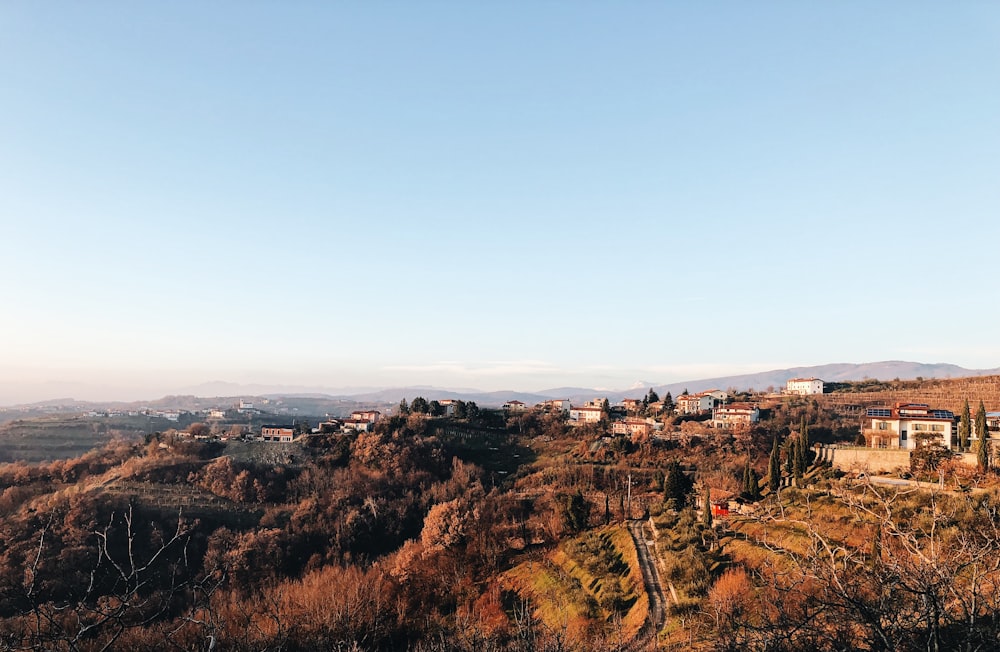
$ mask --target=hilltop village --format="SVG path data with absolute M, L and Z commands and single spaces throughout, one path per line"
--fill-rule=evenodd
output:
M 6 545 L 0 564 L 0 633 L 12 649 L 99 650 L 220 649 L 324 649 L 432 652 L 642 650 L 853 650 L 1000 649 L 1000 566 L 983 560 L 1000 559 L 1000 480 L 992 438 L 997 440 L 1000 376 L 948 380 L 827 382 L 814 378 L 791 379 L 780 391 L 758 392 L 714 389 L 661 396 L 651 389 L 612 404 L 606 397 L 486 406 L 447 397 L 362 405 L 316 417 L 297 416 L 289 400 L 245 396 L 222 408 L 216 398 L 199 407 L 125 408 L 11 421 L 0 428 L 10 458 L 42 439 L 51 441 L 42 461 L 0 463 L 0 534 Z M 67 448 L 76 434 L 106 436 L 97 450 Z
M 533 405 L 512 399 L 497 409 L 481 408 L 469 400 L 414 398 L 391 408 L 354 410 L 345 416 L 326 415 L 322 420 L 297 419 L 285 424 L 265 422 L 276 415 L 265 411 L 271 402 L 257 403 L 245 398 L 229 408 L 210 408 L 196 413 L 172 411 L 143 412 L 174 422 L 187 421 L 188 426 L 168 431 L 202 440 L 249 441 L 287 443 L 318 435 L 369 433 L 386 418 L 419 415 L 430 419 L 453 420 L 495 428 L 514 427 L 527 417 L 550 416 L 591 441 L 590 450 L 596 452 L 623 437 L 633 442 L 687 441 L 693 436 L 745 433 L 759 424 L 780 419 L 789 406 L 812 403 L 819 410 L 820 400 L 829 406 L 827 420 L 837 422 L 836 432 L 817 422 L 821 435 L 812 445 L 825 447 L 824 457 L 841 470 L 889 470 L 909 464 L 909 452 L 927 448 L 951 451 L 971 466 L 979 463 L 975 455 L 982 433 L 1000 432 L 1000 412 L 981 408 L 983 414 L 973 415 L 971 406 L 963 405 L 963 412 L 913 400 L 878 401 L 868 397 L 858 398 L 856 392 L 828 394 L 829 385 L 819 378 L 792 378 L 779 393 L 711 389 L 674 396 L 667 392 L 662 398 L 652 389 L 642 396 L 611 404 L 606 397 L 595 397 L 577 406 L 566 399 L 549 399 Z M 115 416 L 115 412 L 103 413 L 90 412 L 91 416 Z M 833 384 L 841 391 L 844 384 Z

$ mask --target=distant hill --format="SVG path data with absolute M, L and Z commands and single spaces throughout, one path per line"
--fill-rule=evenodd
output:
M 868 363 L 838 363 L 806 367 L 798 367 L 747 374 L 691 380 L 666 384 L 656 383 L 635 384 L 631 389 L 610 391 L 576 387 L 563 387 L 535 392 L 549 398 L 565 398 L 574 403 L 580 403 L 598 396 L 606 396 L 612 403 L 620 401 L 624 398 L 642 398 L 651 387 L 661 396 L 669 391 L 675 397 L 686 389 L 695 392 L 711 389 L 764 390 L 770 387 L 777 389 L 783 388 L 787 380 L 798 377 L 816 377 L 828 382 L 841 382 L 874 379 L 884 380 L 926 378 L 957 378 L 1000 374 L 1000 369 L 968 369 L 953 364 L 941 363 L 932 364 L 902 361 L 883 361 Z
M 935 364 L 901 361 L 883 361 L 863 364 L 839 363 L 807 367 L 798 367 L 741 375 L 695 380 L 656 386 L 656 391 L 661 394 L 669 390 L 674 396 L 686 388 L 692 392 L 702 391 L 715 388 L 744 390 L 753 389 L 760 391 L 771 387 L 779 389 L 784 386 L 787 380 L 798 377 L 815 377 L 828 382 L 840 382 L 876 379 L 881 380 L 927 378 L 957 378 L 1000 374 L 1000 369 L 967 369 L 956 365 L 943 363 Z
M 510 390 L 485 392 L 472 389 L 450 389 L 422 385 L 391 388 L 351 388 L 329 389 L 301 386 L 248 385 L 218 382 L 206 383 L 160 399 L 130 402 L 89 402 L 64 399 L 32 404 L 26 407 L 52 412 L 70 413 L 104 406 L 193 410 L 230 406 L 242 398 L 266 398 L 301 415 L 321 415 L 327 413 L 345 413 L 360 407 L 390 408 L 404 398 L 409 401 L 418 396 L 431 400 L 449 399 L 474 401 L 482 407 L 498 407 L 507 401 L 516 400 L 531 404 L 554 398 L 567 399 L 576 405 L 597 397 L 606 397 L 613 403 L 626 398 L 641 398 L 652 386 L 660 396 L 669 391 L 675 397 L 685 389 L 694 392 L 715 388 L 745 390 L 780 389 L 789 378 L 816 377 L 828 382 L 840 382 L 873 379 L 884 380 L 926 378 L 933 379 L 1000 375 L 1000 369 L 968 369 L 953 364 L 898 361 L 883 361 L 862 364 L 842 363 L 774 370 L 749 374 L 690 380 L 665 384 L 649 382 L 636 383 L 630 389 L 608 390 L 579 387 L 560 387 L 530 392 Z M 15 418 L 13 409 L 0 411 L 0 422 L 4 421 L 4 411 Z

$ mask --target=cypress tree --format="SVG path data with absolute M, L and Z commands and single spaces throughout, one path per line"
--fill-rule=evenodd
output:
M 975 418 L 975 431 L 979 445 L 977 449 L 977 467 L 982 473 L 989 469 L 990 453 L 990 445 L 989 438 L 986 426 L 986 417 L 984 404 L 981 400 Z
M 759 478 L 756 471 L 751 467 L 749 467 L 748 476 L 748 495 L 749 499 L 755 502 L 760 500 L 761 498 L 759 482 Z
M 681 468 L 678 462 L 675 460 L 667 464 L 667 471 L 664 482 L 664 497 L 665 501 L 673 500 L 676 509 L 682 509 L 686 503 L 687 495 L 692 489 L 693 483 Z
M 971 432 L 971 425 L 970 408 L 968 399 L 965 399 L 958 428 L 958 434 L 960 450 L 965 451 L 969 449 L 969 440 Z
M 808 426 L 805 417 L 803 417 L 800 423 L 799 439 L 797 451 L 800 459 L 801 468 L 803 472 L 808 468 L 809 462 L 808 435 Z
M 770 456 L 768 468 L 768 486 L 771 492 L 777 491 L 780 485 L 780 464 L 781 466 L 778 436 L 776 434 L 773 439 L 772 450 Z
M 800 482 L 804 474 L 804 470 L 801 438 L 796 437 L 793 443 L 793 455 L 792 474 L 796 482 L 796 486 L 800 486 Z
M 790 436 L 786 441 L 785 446 L 785 472 L 790 475 L 792 474 L 794 464 L 793 459 L 795 455 L 795 438 Z
M 703 500 L 703 507 L 702 522 L 707 527 L 711 527 L 712 523 L 712 518 L 710 494 L 710 489 L 706 489 Z
M 983 401 L 981 399 L 976 414 L 974 424 L 976 436 L 981 439 L 985 438 L 989 439 L 986 422 L 986 413 Z
M 977 442 L 977 467 L 980 472 L 984 472 L 988 469 L 990 453 L 989 448 L 989 443 L 987 439 L 982 439 Z

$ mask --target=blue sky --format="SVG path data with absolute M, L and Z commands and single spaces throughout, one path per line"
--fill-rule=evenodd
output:
M 563 385 L 619 387 L 799 365 L 899 359 L 999 367 L 996 241 L 1000 240 L 1000 7 L 994 3 L 609 3 L 546 2 L 196 3 L 0 3 L 0 306 L 0 391 L 23 399 L 70 388 L 81 397 L 151 396 L 211 380 L 332 387 L 410 384 L 528 390 Z

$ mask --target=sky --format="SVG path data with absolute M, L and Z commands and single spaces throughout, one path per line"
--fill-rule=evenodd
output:
M 480 2 L 8 2 L 0 12 L 0 403 L 53 397 L 147 399 L 210 381 L 332 388 L 426 385 L 456 388 L 539 390 L 559 386 L 618 388 L 804 365 L 898 359 L 986 368 L 1000 367 L 997 242 L 1000 226 L 1000 4 L 989 2 Z

